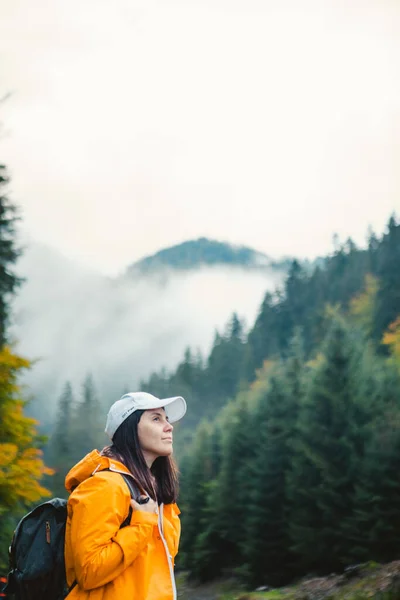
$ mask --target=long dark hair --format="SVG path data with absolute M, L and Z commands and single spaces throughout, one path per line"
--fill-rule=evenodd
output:
M 153 463 L 151 469 L 147 466 L 142 450 L 139 443 L 138 432 L 138 424 L 145 410 L 137 410 L 124 420 L 115 433 L 112 440 L 112 444 L 103 450 L 103 454 L 110 456 L 124 464 L 135 478 L 137 482 L 152 499 L 161 503 L 167 504 L 176 502 L 179 490 L 178 477 L 178 471 L 175 462 L 171 456 L 160 456 Z M 153 476 L 155 479 L 156 485 L 154 485 Z

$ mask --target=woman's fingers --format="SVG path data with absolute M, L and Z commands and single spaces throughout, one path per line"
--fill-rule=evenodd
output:
M 137 499 L 138 504 L 142 505 L 148 503 L 150 499 L 150 497 L 145 495 L 141 495 L 138 500 Z
M 137 510 L 144 512 L 154 513 L 158 513 L 158 504 L 153 500 L 147 496 L 142 496 L 139 498 L 139 502 L 135 501 L 136 500 L 131 499 L 131 505 L 134 511 Z M 142 503 L 140 503 L 140 498 L 146 498 L 146 502 Z

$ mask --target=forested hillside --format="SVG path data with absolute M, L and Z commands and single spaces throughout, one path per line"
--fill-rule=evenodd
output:
M 189 353 L 169 380 L 156 375 L 147 383 L 149 389 L 162 384 L 166 393 L 186 386 L 192 422 L 205 415 L 182 459 L 182 487 L 181 500 L 183 531 L 180 565 L 201 581 L 229 572 L 252 584 L 281 585 L 307 573 L 322 574 L 341 571 L 347 565 L 369 559 L 385 562 L 399 557 L 400 547 L 400 308 L 400 227 L 392 217 L 382 238 L 371 236 L 367 250 L 357 249 L 349 240 L 311 273 L 305 273 L 295 261 L 282 291 L 266 296 L 256 322 L 247 339 L 242 338 L 239 320 L 234 317 L 224 335 L 218 337 L 205 365 L 197 365 Z
M 142 382 L 142 387 L 157 394 L 168 396 L 179 390 L 189 399 L 190 411 L 186 424 L 194 425 L 204 416 L 215 416 L 216 410 L 224 405 L 256 378 L 256 374 L 266 360 L 275 360 L 288 355 L 291 342 L 296 330 L 301 330 L 303 351 L 306 359 L 314 357 L 328 330 L 330 319 L 329 306 L 351 316 L 353 325 L 361 328 L 381 354 L 387 354 L 387 349 L 381 343 L 384 332 L 398 317 L 400 310 L 400 227 L 393 216 L 389 221 L 386 233 L 379 239 L 371 232 L 366 249 L 357 248 L 351 240 L 337 246 L 332 255 L 318 260 L 316 268 L 302 267 L 299 261 L 293 260 L 283 288 L 266 294 L 253 327 L 246 336 L 240 318 L 234 313 L 224 331 L 215 333 L 214 344 L 208 357 L 204 359 L 191 349 L 187 349 L 184 358 L 172 374 L 163 372 L 155 373 L 146 381 Z
M 251 268 L 275 267 L 280 269 L 286 265 L 287 260 L 275 262 L 265 255 L 245 246 L 234 246 L 230 244 L 206 238 L 200 238 L 196 240 L 190 240 L 169 248 L 163 249 L 151 256 L 146 257 L 132 265 L 128 270 L 128 275 L 144 274 L 155 271 L 163 267 L 180 270 L 186 270 L 196 268 L 203 265 L 230 265 Z
M 230 314 L 235 310 L 252 325 L 265 292 L 281 284 L 289 267 L 285 261 L 273 264 L 254 250 L 239 248 L 212 240 L 199 239 L 173 246 L 143 260 L 148 267 L 142 269 L 140 261 L 121 275 L 110 277 L 83 267 L 79 262 L 67 258 L 53 248 L 36 242 L 28 243 L 16 266 L 24 281 L 14 299 L 10 334 L 16 341 L 18 351 L 36 361 L 35 368 L 24 375 L 23 381 L 30 389 L 34 398 L 29 408 L 30 415 L 40 420 L 42 429 L 50 434 L 55 415 L 56 402 L 68 380 L 76 396 L 88 374 L 92 375 L 104 409 L 127 388 L 136 390 L 141 379 L 162 368 L 175 369 L 188 344 L 197 345 L 206 356 L 212 343 L 214 327 L 222 328 Z M 44 289 L 46 294 L 45 306 L 42 298 Z M 214 302 L 213 295 L 218 295 L 218 302 Z
M 357 248 L 349 239 L 310 270 L 293 261 L 283 288 L 266 295 L 254 325 L 246 335 L 240 318 L 234 313 L 222 332 L 216 332 L 213 347 L 206 358 L 189 348 L 174 372 L 154 373 L 141 387 L 163 397 L 179 393 L 187 397 L 189 409 L 186 419 L 176 427 L 176 451 L 182 474 L 181 504 L 183 529 L 179 566 L 204 581 L 230 570 L 251 584 L 281 585 L 304 573 L 328 573 L 365 559 L 388 560 L 398 557 L 400 537 L 400 485 L 397 474 L 400 462 L 400 227 L 393 216 L 380 239 L 371 233 L 367 248 Z M 81 402 L 75 402 L 68 385 L 60 401 L 57 425 L 48 449 L 50 464 L 58 470 L 52 486 L 62 493 L 63 474 L 68 465 L 100 440 L 101 423 L 94 423 L 90 441 L 80 429 L 85 414 L 99 414 L 93 406 L 98 402 L 92 383 L 86 382 Z
M 319 259 L 313 268 L 294 260 L 282 287 L 266 294 L 254 324 L 247 330 L 239 315 L 233 314 L 223 331 L 217 331 L 210 353 L 205 358 L 194 348 L 188 348 L 175 370 L 153 373 L 140 387 L 162 397 L 181 393 L 188 400 L 188 416 L 176 428 L 176 453 L 181 471 L 182 546 L 177 565 L 204 582 L 228 572 L 251 584 L 281 585 L 307 573 L 323 574 L 341 570 L 350 563 L 367 560 L 387 561 L 398 558 L 400 543 L 400 292 L 400 225 L 393 215 L 380 238 L 371 233 L 366 248 L 359 248 L 350 240 L 336 246 L 331 255 Z M 25 399 L 18 382 L 20 371 L 31 366 L 6 345 L 10 298 L 20 283 L 12 268 L 20 253 L 14 242 L 15 210 L 4 194 L 1 198 L 2 306 L 2 382 L 0 392 L 1 427 L 0 508 L 2 513 L 0 561 L 3 569 L 6 563 L 6 543 L 17 518 L 31 505 L 50 492 L 65 497 L 63 482 L 66 471 L 88 451 L 105 443 L 101 401 L 93 379 L 87 376 L 78 397 L 67 381 L 59 399 L 56 421 L 48 441 L 38 435 L 36 423 L 24 415 Z M 41 449 L 45 451 L 45 460 L 55 473 L 42 462 Z

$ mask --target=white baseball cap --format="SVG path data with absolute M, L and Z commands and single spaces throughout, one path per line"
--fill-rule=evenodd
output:
M 183 397 L 174 397 L 163 399 L 158 398 L 146 392 L 132 392 L 124 395 L 110 407 L 107 417 L 105 432 L 111 440 L 118 428 L 126 418 L 136 410 L 146 410 L 160 408 L 164 408 L 170 423 L 178 421 L 185 415 L 187 406 Z

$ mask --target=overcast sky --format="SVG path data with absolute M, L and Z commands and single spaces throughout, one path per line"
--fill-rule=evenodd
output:
M 187 239 L 204 236 L 250 245 L 275 257 L 285 254 L 311 257 L 330 251 L 333 232 L 363 244 L 369 224 L 380 234 L 391 212 L 400 208 L 400 1 L 387 0 L 0 0 L 0 96 L 12 91 L 12 96 L 0 106 L 3 125 L 0 159 L 8 165 L 12 176 L 12 197 L 22 208 L 25 232 L 33 238 L 56 247 L 67 256 L 112 275 L 143 255 Z

